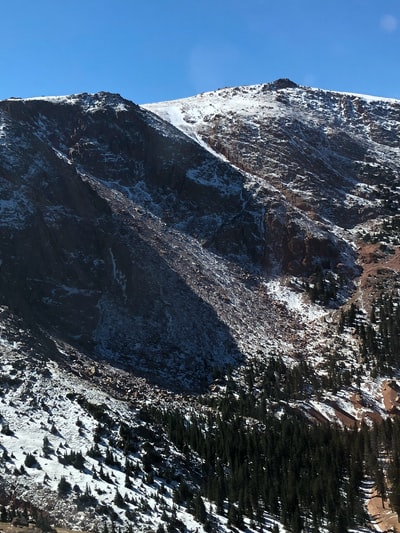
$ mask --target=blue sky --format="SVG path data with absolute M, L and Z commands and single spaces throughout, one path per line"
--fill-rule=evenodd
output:
M 328 89 L 400 98 L 400 0 L 70 0 L 66 3 L 55 0 L 6 0 L 1 7 L 1 28 L 2 50 L 0 57 L 0 98 L 67 94 L 81 92 L 112 91 L 140 104 L 183 97 L 226 86 L 245 85 L 268 82 L 281 77 L 287 77 L 300 84 Z

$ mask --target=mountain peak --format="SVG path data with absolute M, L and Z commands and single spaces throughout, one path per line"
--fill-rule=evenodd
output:
M 130 107 L 135 107 L 135 104 L 124 98 L 120 94 L 101 91 L 96 93 L 80 93 L 68 95 L 54 96 L 45 96 L 22 98 L 18 98 L 14 97 L 1 101 L 0 104 L 4 109 L 12 109 L 16 106 L 19 107 L 20 103 L 33 106 L 37 106 L 49 104 L 59 106 L 77 106 L 86 112 L 93 113 L 100 110 L 113 109 L 117 111 L 125 111 Z
M 271 89 L 272 90 L 277 90 L 289 88 L 295 88 L 300 87 L 296 83 L 287 78 L 280 78 L 272 82 L 266 84 L 265 87 L 267 87 Z

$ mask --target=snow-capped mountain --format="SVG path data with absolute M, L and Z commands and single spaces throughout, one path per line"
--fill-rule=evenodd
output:
M 260 178 L 283 193 L 290 203 L 317 220 L 349 229 L 376 216 L 376 208 L 385 203 L 383 199 L 385 186 L 394 186 L 392 204 L 386 207 L 398 208 L 399 193 L 396 188 L 399 166 L 399 101 L 332 92 L 298 86 L 288 80 L 279 80 L 269 84 L 221 90 L 187 99 L 150 105 L 146 107 L 245 171 Z
M 47 511 L 53 521 L 91 530 L 112 521 L 139 531 L 168 525 L 176 530 L 222 530 L 235 522 L 202 487 L 206 463 L 195 446 L 184 446 L 164 417 L 178 410 L 187 421 L 221 407 L 221 398 L 249 396 L 269 414 L 300 413 L 305 424 L 333 420 L 348 427 L 385 419 L 396 410 L 398 330 L 391 324 L 399 310 L 400 222 L 400 102 L 393 100 L 330 92 L 299 86 L 287 79 L 268 84 L 224 89 L 181 100 L 138 106 L 117 95 L 104 93 L 0 101 L 0 255 L 1 355 L 3 394 L 0 399 L 3 501 L 9 505 L 10 497 Z M 260 523 L 278 528 L 278 519 L 267 505 L 256 522 L 246 514 L 240 527 L 255 531 Z M 298 371 L 303 385 L 288 389 Z M 265 393 L 272 373 L 275 392 Z

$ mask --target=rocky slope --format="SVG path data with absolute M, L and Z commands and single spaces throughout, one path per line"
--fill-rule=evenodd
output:
M 268 409 L 278 412 L 289 407 L 312 421 L 336 420 L 345 426 L 388 417 L 387 389 L 395 390 L 396 366 L 393 341 L 382 366 L 376 359 L 377 345 L 381 351 L 383 311 L 376 302 L 390 295 L 393 313 L 397 308 L 399 286 L 400 104 L 396 101 L 303 88 L 285 79 L 270 84 L 224 89 L 187 99 L 139 107 L 117 95 L 105 93 L 0 101 L 0 281 L 2 372 L 3 492 L 38 505 L 44 493 L 55 518 L 86 528 L 114 518 L 122 524 L 135 523 L 137 530 L 177 519 L 172 499 L 174 486 L 184 478 L 198 487 L 201 461 L 194 455 L 186 458 L 172 448 L 164 432 L 143 408 L 150 405 L 204 410 L 204 399 L 215 401 L 233 380 L 239 389 L 248 393 L 250 368 L 261 376 L 270 361 L 279 357 L 291 371 L 306 362 L 316 375 L 303 392 L 278 401 L 271 397 Z M 179 520 L 194 529 L 204 527 L 181 506 Z M 136 464 L 136 482 L 124 485 L 125 461 Z M 226 519 L 210 506 L 214 530 L 226 528 Z M 55 498 L 62 476 L 70 480 L 71 492 Z M 20 468 L 28 454 L 37 458 L 23 473 Z M 263 385 L 254 380 L 250 394 L 257 398 Z M 86 451 L 78 466 L 69 451 Z M 366 330 L 376 340 L 374 350 L 366 343 Z M 67 513 L 76 505 L 83 513 L 78 517 Z M 77 497 L 87 484 L 92 494 Z M 73 413 L 73 422 L 63 419 L 63 412 Z M 120 502 L 115 491 L 125 492 L 125 503 Z M 129 440 L 135 440 L 131 450 L 123 452 Z M 102 451 L 92 451 L 96 439 Z M 156 472 L 149 466 L 150 457 L 157 466 Z M 369 318 L 376 307 L 377 321 Z M 27 427 L 36 438 L 27 438 Z M 110 449 L 119 459 L 110 460 Z
M 3 101 L 2 120 L 3 199 L 2 204 L 2 301 L 27 320 L 102 358 L 113 359 L 116 364 L 141 371 L 165 385 L 167 376 L 157 377 L 167 364 L 174 368 L 174 388 L 192 390 L 206 384 L 214 368 L 239 360 L 276 341 L 271 326 L 279 332 L 285 324 L 278 324 L 280 314 L 262 287 L 268 273 L 310 275 L 320 264 L 351 280 L 356 274 L 355 255 L 348 242 L 332 233 L 327 225 L 311 219 L 288 202 L 275 187 L 253 184 L 253 178 L 212 154 L 190 138 L 148 112 L 113 95 L 101 94 L 45 100 Z M 258 316 L 259 329 L 254 338 L 254 316 Z M 199 371 L 193 376 L 193 362 Z M 251 311 L 244 303 L 251 302 Z

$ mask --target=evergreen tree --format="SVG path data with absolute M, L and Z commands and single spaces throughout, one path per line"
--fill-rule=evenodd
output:
M 125 502 L 123 498 L 117 488 L 114 498 L 114 504 L 119 507 L 121 508 L 125 506 Z
M 71 491 L 71 484 L 66 480 L 65 476 L 62 476 L 59 482 L 57 487 L 58 493 L 59 496 L 64 497 Z

